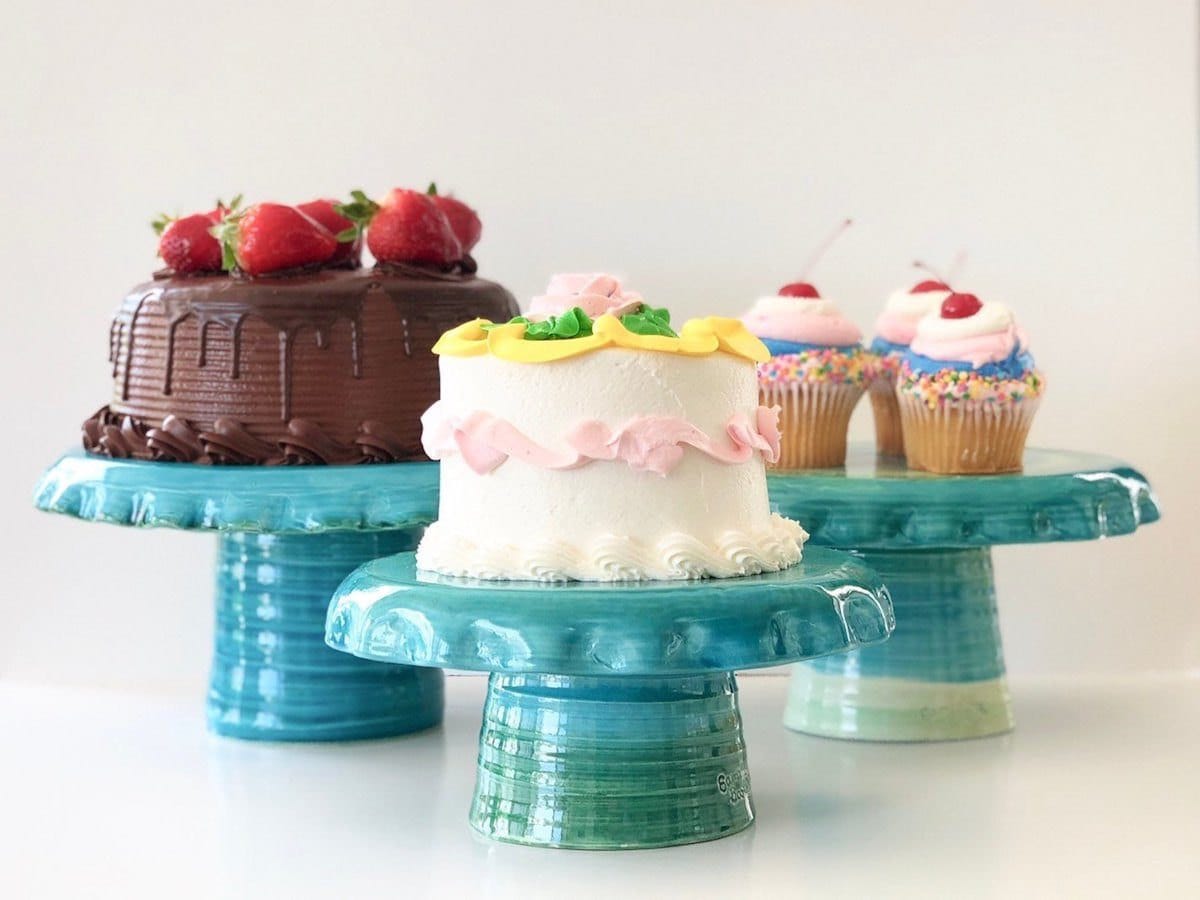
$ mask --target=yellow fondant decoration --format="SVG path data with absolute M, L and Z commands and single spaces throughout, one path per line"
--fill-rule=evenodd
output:
M 534 363 L 555 361 L 610 347 L 698 356 L 722 352 L 756 362 L 764 362 L 771 358 L 766 346 L 736 319 L 712 316 L 684 322 L 678 337 L 637 334 L 626 329 L 615 315 L 605 314 L 593 321 L 593 335 L 578 338 L 535 341 L 524 340 L 526 326 L 521 322 L 497 325 L 485 330 L 484 326 L 493 324 L 485 319 L 476 319 L 445 332 L 433 347 L 434 354 L 461 357 L 489 355 L 510 361 Z

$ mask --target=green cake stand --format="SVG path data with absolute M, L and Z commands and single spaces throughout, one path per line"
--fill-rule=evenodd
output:
M 695 582 L 575 583 L 488 582 L 444 577 L 417 571 L 413 552 L 361 565 L 339 588 L 329 609 L 326 638 L 330 646 L 366 659 L 403 665 L 490 671 L 469 825 L 491 839 L 545 847 L 588 849 L 650 848 L 712 840 L 747 828 L 754 815 L 734 670 L 778 665 L 884 641 L 894 626 L 888 592 L 870 568 L 850 556 L 818 547 L 793 568 L 776 574 Z
M 891 591 L 897 619 L 896 635 L 884 645 L 795 666 L 784 722 L 790 729 L 828 737 L 889 741 L 929 741 L 981 737 L 1010 731 L 1014 721 L 1006 683 L 990 547 L 997 545 L 1089 540 L 1128 534 L 1160 517 L 1157 501 L 1145 478 L 1128 464 L 1097 455 L 1041 449 L 1027 449 L 1022 474 L 989 476 L 939 476 L 907 469 L 901 460 L 877 458 L 872 447 L 852 446 L 844 469 L 769 474 L 770 499 L 781 514 L 800 521 L 811 533 L 810 544 L 852 550 L 881 576 Z
M 47 470 L 34 491 L 37 508 L 100 523 L 217 533 L 219 546 L 215 584 L 215 643 L 207 702 L 207 724 L 217 734 L 246 739 L 286 741 L 327 741 L 382 737 L 417 731 L 440 723 L 443 710 L 443 677 L 441 671 L 383 665 L 350 658 L 329 649 L 322 640 L 329 597 L 345 575 L 366 560 L 413 548 L 437 511 L 438 477 L 436 462 L 345 466 L 213 466 L 111 459 L 78 451 L 69 452 Z

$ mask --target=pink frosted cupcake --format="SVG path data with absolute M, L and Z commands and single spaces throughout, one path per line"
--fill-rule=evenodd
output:
M 771 353 L 771 360 L 758 366 L 760 394 L 763 405 L 781 407 L 782 446 L 779 467 L 789 469 L 827 468 L 845 465 L 847 429 L 853 410 L 864 390 L 870 357 L 861 344 L 861 330 L 842 315 L 831 301 L 821 297 L 815 287 L 805 281 L 785 285 L 777 295 L 760 298 L 742 319 L 749 330 L 763 341 Z
M 897 370 L 915 335 L 917 323 L 924 316 L 939 309 L 942 301 L 952 292 L 941 280 L 924 280 L 908 289 L 900 289 L 889 296 L 875 326 L 876 335 L 869 348 L 874 357 L 868 385 L 868 395 L 872 404 L 878 452 L 885 455 L 904 456 L 904 444 L 898 403 L 895 388 Z
M 938 312 L 920 319 L 910 347 L 899 366 L 896 388 L 909 467 L 944 474 L 987 474 L 1020 471 L 1027 436 L 1046 384 L 1027 348 L 1027 340 L 1008 308 L 998 303 L 981 303 L 975 295 L 955 292 L 945 297 Z

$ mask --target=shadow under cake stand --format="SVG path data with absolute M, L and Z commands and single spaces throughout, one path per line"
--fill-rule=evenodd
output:
M 844 469 L 768 474 L 771 505 L 811 531 L 810 544 L 853 550 L 882 577 L 892 595 L 897 621 L 895 635 L 884 645 L 794 666 L 784 724 L 794 730 L 827 737 L 892 741 L 928 741 L 980 737 L 1009 731 L 1014 726 L 1002 652 L 990 547 L 995 545 L 1079 541 L 1127 534 L 1159 518 L 1158 504 L 1145 478 L 1127 464 L 1098 455 L 1028 448 L 1022 474 L 983 476 L 943 476 L 906 469 L 903 460 L 877 458 L 872 447 L 852 446 Z
M 360 566 L 339 588 L 328 611 L 327 640 L 331 647 L 368 659 L 405 665 L 490 671 L 469 825 L 488 838 L 536 846 L 587 849 L 648 848 L 705 841 L 741 831 L 754 819 L 734 670 L 778 665 L 883 641 L 893 628 L 890 599 L 877 576 L 852 556 L 818 548 L 789 570 L 767 575 L 688 582 L 595 583 L 486 582 L 417 572 L 414 553 L 400 554 Z
M 442 721 L 444 677 L 439 670 L 391 666 L 354 659 L 330 650 L 322 640 L 329 597 L 346 574 L 365 561 L 413 548 L 437 510 L 437 464 L 424 462 L 344 466 L 211 466 L 111 459 L 78 451 L 69 452 L 45 472 L 35 490 L 36 508 L 108 524 L 217 532 L 219 543 L 215 585 L 215 644 L 207 702 L 207 725 L 217 734 L 246 739 L 288 741 L 349 740 L 397 735 L 431 727 Z

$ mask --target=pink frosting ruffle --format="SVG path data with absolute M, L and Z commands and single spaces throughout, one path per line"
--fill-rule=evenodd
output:
M 487 474 L 512 457 L 549 470 L 571 469 L 599 460 L 622 461 L 635 470 L 647 470 L 665 477 L 681 460 L 688 445 L 723 463 L 746 463 L 754 452 L 761 452 L 768 463 L 777 462 L 780 450 L 779 407 L 758 407 L 753 422 L 742 413 L 733 414 L 726 426 L 727 443 L 714 440 L 694 425 L 678 417 L 638 416 L 615 430 L 597 420 L 588 420 L 575 427 L 567 437 L 568 450 L 556 451 L 534 442 L 509 422 L 484 411 L 475 411 L 459 418 L 447 412 L 438 401 L 422 417 L 422 444 L 428 456 L 436 460 L 455 452 L 478 474 Z
M 544 294 L 531 300 L 527 314 L 530 319 L 539 320 L 552 315 L 559 315 L 574 307 L 580 307 L 591 319 L 606 313 L 620 315 L 630 311 L 643 303 L 643 298 L 636 292 L 623 290 L 619 280 L 608 274 L 596 273 L 592 274 L 557 274 L 552 276 Z

